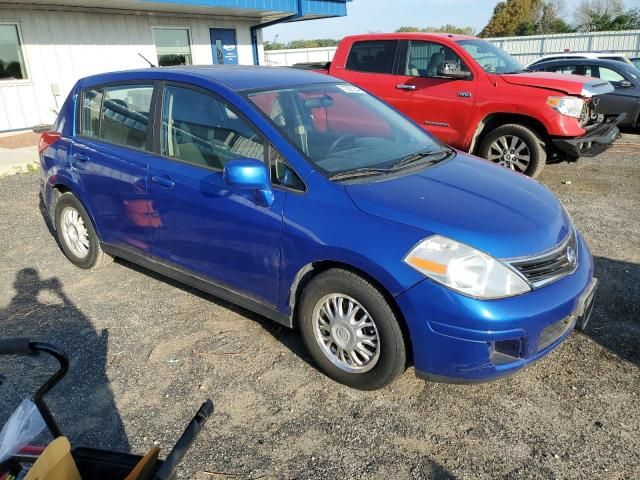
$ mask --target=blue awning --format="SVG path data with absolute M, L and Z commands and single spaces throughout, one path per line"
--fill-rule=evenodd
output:
M 280 13 L 287 16 L 296 16 L 291 19 L 301 20 L 307 18 L 319 18 L 343 16 L 347 15 L 346 3 L 353 0 L 142 0 L 146 3 L 151 4 L 171 4 L 194 8 L 200 10 L 207 8 L 239 10 L 252 10 L 263 13 L 265 12 Z

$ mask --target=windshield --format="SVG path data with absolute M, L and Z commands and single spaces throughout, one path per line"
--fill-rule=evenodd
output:
M 412 155 L 439 152 L 446 148 L 415 124 L 384 103 L 353 85 L 342 83 L 311 85 L 251 93 L 249 98 L 299 149 L 317 169 L 329 175 L 364 169 L 386 169 L 397 164 L 401 160 Z
M 505 51 L 486 41 L 477 39 L 471 40 L 461 40 L 457 42 L 460 45 L 469 53 L 484 70 L 490 73 L 508 74 L 515 73 L 520 73 L 524 71 L 523 66 L 513 57 Z

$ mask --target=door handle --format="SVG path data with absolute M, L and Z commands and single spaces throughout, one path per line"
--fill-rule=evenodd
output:
M 88 155 L 76 152 L 76 153 L 73 154 L 73 158 L 78 161 L 81 162 L 85 163 L 89 161 L 90 159 L 90 157 Z
M 397 89 L 404 90 L 416 90 L 416 86 L 415 85 L 403 84 L 397 84 L 396 87 Z
M 151 181 L 159 185 L 170 189 L 174 187 L 175 183 L 170 177 L 166 175 L 161 175 L 163 176 L 153 176 L 151 177 Z

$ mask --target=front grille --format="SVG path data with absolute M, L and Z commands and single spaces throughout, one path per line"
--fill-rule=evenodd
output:
M 578 261 L 577 254 L 578 253 L 576 235 L 573 230 L 562 243 L 550 250 L 537 256 L 510 260 L 509 263 L 514 267 L 535 287 L 540 287 L 558 280 L 571 273 L 575 270 Z
M 593 97 L 593 98 L 585 100 L 581 115 L 579 119 L 579 123 L 581 127 L 585 127 L 590 125 L 598 121 L 599 117 L 597 110 L 597 106 L 599 102 L 599 97 Z

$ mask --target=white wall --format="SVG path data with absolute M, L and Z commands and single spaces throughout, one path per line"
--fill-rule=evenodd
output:
M 253 64 L 253 55 L 250 36 L 250 26 L 260 22 L 253 19 L 241 20 L 222 17 L 167 15 L 131 12 L 133 14 L 31 9 L 9 9 L 0 7 L 0 22 L 18 22 L 21 31 L 28 76 L 27 80 L 10 81 L 0 80 L 0 131 L 28 128 L 38 124 L 49 124 L 55 120 L 55 111 L 61 106 L 74 83 L 81 77 L 102 72 L 148 67 L 147 63 L 139 57 L 139 52 L 156 64 L 157 58 L 151 27 L 158 26 L 190 27 L 193 60 L 194 64 L 213 64 L 209 28 L 236 28 L 237 34 L 239 64 Z M 56 101 L 51 90 L 51 84 L 59 85 L 60 95 Z
M 332 61 L 334 55 L 337 47 L 320 47 L 318 48 L 298 49 L 276 50 L 265 51 L 265 64 L 269 66 L 291 66 L 298 63 L 321 62 L 328 62 Z

